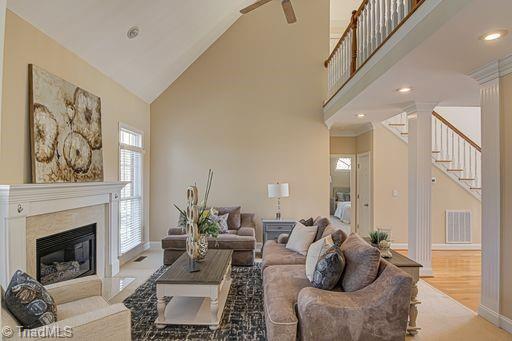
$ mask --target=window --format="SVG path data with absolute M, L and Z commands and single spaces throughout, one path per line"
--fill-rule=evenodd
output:
M 336 165 L 336 170 L 351 170 L 351 158 L 347 158 L 341 157 L 343 158 L 339 158 Z
M 120 181 L 126 181 L 130 182 L 121 190 L 120 207 L 120 251 L 121 255 L 125 254 L 142 243 L 143 227 L 143 207 L 142 192 L 143 148 L 143 134 L 128 128 L 120 127 L 119 135 L 120 151 Z

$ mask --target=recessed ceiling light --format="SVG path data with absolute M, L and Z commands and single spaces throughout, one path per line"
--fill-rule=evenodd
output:
M 139 35 L 140 31 L 139 27 L 135 26 L 134 26 L 130 28 L 129 29 L 127 32 L 127 36 L 129 39 L 133 39 L 137 37 Z
M 408 93 L 412 91 L 412 88 L 408 87 L 403 87 L 396 90 L 396 91 L 400 93 Z
M 356 117 L 358 118 L 362 118 L 366 117 L 366 114 L 360 113 L 361 114 L 357 114 Z
M 480 37 L 481 40 L 487 41 L 491 41 L 496 40 L 504 36 L 509 32 L 506 30 L 498 30 L 496 31 L 490 32 L 485 34 Z

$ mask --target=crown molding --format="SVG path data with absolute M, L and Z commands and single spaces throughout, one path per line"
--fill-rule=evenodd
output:
M 490 81 L 500 78 L 512 73 L 512 54 L 498 60 L 493 61 L 478 68 L 469 74 L 470 77 L 476 80 L 479 84 L 483 84 Z

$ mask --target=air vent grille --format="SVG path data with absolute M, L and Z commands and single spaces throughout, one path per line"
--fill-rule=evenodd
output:
M 446 243 L 472 243 L 472 222 L 471 211 L 465 210 L 446 210 Z

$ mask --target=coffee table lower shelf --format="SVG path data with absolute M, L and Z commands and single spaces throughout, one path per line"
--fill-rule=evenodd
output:
M 164 328 L 168 325 L 208 325 L 210 329 L 215 330 L 219 328 L 227 298 L 232 281 L 231 276 L 226 276 L 221 285 L 199 285 L 183 284 L 179 285 L 165 284 L 157 284 L 157 302 L 158 317 L 155 322 L 157 328 Z M 165 303 L 165 297 L 172 297 L 168 304 Z

